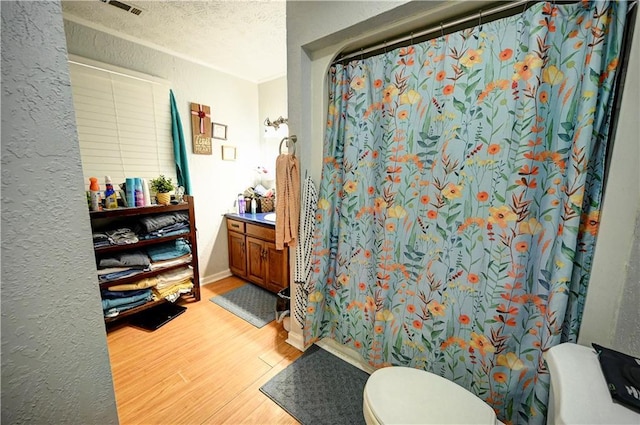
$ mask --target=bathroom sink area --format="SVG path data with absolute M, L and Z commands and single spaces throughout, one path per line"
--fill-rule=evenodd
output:
M 276 213 L 268 213 L 264 215 L 264 220 L 271 221 L 275 222 L 276 220 Z

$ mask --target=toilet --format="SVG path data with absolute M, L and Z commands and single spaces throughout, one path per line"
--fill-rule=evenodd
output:
M 363 413 L 366 424 L 501 424 L 492 408 L 474 394 L 457 384 L 432 373 L 408 367 L 388 367 L 377 370 L 371 374 L 366 383 L 363 396 Z M 547 420 L 547 424 L 640 424 L 640 414 L 612 402 L 595 351 L 591 348 L 565 342 L 547 351 L 544 356 L 549 368 L 551 385 Z
M 392 424 L 499 424 L 494 411 L 490 406 L 471 392 L 447 379 L 426 371 L 407 367 L 389 367 L 376 370 L 371 374 L 365 385 L 363 397 L 363 414 L 367 425 Z

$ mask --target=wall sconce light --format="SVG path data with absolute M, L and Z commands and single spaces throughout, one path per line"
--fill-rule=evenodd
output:
M 286 124 L 288 125 L 288 119 L 281 116 L 274 121 L 272 121 L 267 117 L 264 122 L 265 127 L 274 127 L 274 130 L 278 130 L 281 125 Z

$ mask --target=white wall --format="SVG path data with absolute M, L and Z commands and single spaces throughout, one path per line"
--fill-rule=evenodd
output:
M 357 46 L 361 40 L 375 39 L 375 33 L 405 33 L 414 28 L 417 22 L 424 26 L 434 25 L 470 10 L 484 7 L 481 2 L 331 2 L 287 2 L 288 100 L 290 131 L 298 135 L 301 167 L 309 171 L 317 184 L 320 178 L 323 124 L 326 112 L 326 90 L 324 81 L 330 60 L 347 46 Z M 631 246 L 639 196 L 638 146 L 637 137 L 640 133 L 638 115 L 639 92 L 638 65 L 640 23 L 636 22 L 636 31 L 633 42 L 631 63 L 625 88 L 619 126 L 614 146 L 613 156 L 606 196 L 603 206 L 601 228 L 595 255 L 591 280 L 579 343 L 586 345 L 595 342 L 624 351 L 637 350 L 637 341 L 627 347 L 617 345 L 622 340 L 633 338 L 640 318 L 640 310 L 637 303 L 621 303 L 621 297 L 637 296 L 640 289 L 633 278 L 625 290 L 626 264 L 637 259 L 631 257 Z M 301 348 L 301 336 L 299 328 L 293 326 L 289 338 L 293 345 Z M 617 326 L 618 315 L 634 325 Z
M 637 311 L 640 306 L 640 270 L 640 263 L 638 260 L 640 257 L 640 209 L 636 214 L 636 222 L 634 235 L 633 246 L 626 265 L 627 273 L 626 280 L 622 294 L 622 299 L 618 317 L 615 338 L 612 345 L 616 347 L 623 352 L 640 356 L 640 329 Z
M 118 420 L 96 273 L 88 211 L 84 191 L 79 149 L 71 95 L 61 11 L 59 2 L 3 2 L 1 3 L 2 35 L 2 276 L 1 282 L 2 343 L 2 424 L 117 424 Z
M 84 26 L 70 21 L 64 21 L 69 53 L 162 78 L 171 82 L 182 122 L 189 153 L 188 159 L 195 203 L 200 272 L 203 285 L 229 275 L 226 230 L 223 214 L 232 210 L 237 194 L 253 184 L 256 176 L 254 169 L 261 164 L 261 124 L 264 119 L 259 112 L 259 90 L 257 84 L 220 72 Z M 210 106 L 212 121 L 227 125 L 227 141 L 212 139 L 214 155 L 193 155 L 191 147 L 191 135 L 190 102 L 200 103 Z M 231 145 L 237 147 L 237 161 L 223 161 L 220 154 L 222 145 Z
M 280 116 L 287 118 L 287 80 L 285 76 L 259 84 L 259 116 L 262 124 L 267 117 L 272 121 L 276 120 Z M 269 178 L 275 182 L 275 161 L 277 157 L 281 136 L 272 136 L 266 133 L 263 127 L 261 128 L 262 156 L 263 165 L 269 172 Z M 282 129 L 286 132 L 289 127 L 285 125 Z

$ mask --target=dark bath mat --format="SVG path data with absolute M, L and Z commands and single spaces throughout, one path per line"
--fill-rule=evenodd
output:
M 248 283 L 240 287 L 220 295 L 211 298 L 210 301 L 218 305 L 255 326 L 255 327 L 260 328 L 274 320 L 276 316 L 276 303 L 277 299 L 276 295 L 253 284 Z
M 262 392 L 304 425 L 340 425 L 365 424 L 362 411 L 364 387 L 369 375 L 356 367 L 313 344 L 304 354 L 260 388 Z

